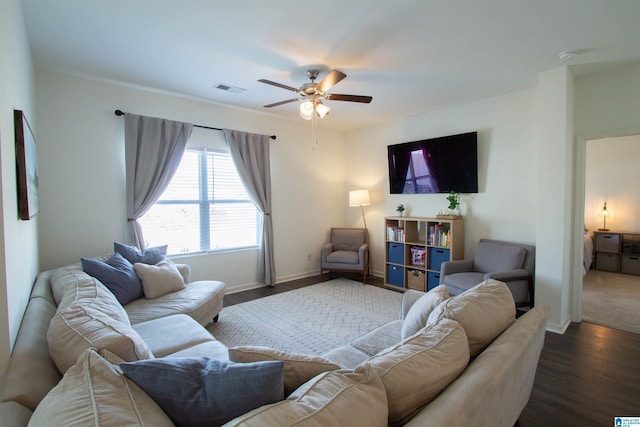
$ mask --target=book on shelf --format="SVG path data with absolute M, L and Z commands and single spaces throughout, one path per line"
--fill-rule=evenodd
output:
M 404 228 L 396 226 L 388 226 L 387 229 L 387 240 L 391 241 L 404 242 L 405 240 L 405 232 Z
M 432 246 L 436 246 L 448 248 L 449 246 L 449 230 L 441 225 L 437 224 L 429 227 L 428 240 L 428 245 Z

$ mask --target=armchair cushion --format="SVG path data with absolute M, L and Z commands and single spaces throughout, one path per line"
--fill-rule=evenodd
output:
M 447 288 L 451 295 L 457 295 L 471 288 L 484 280 L 485 280 L 485 274 L 478 272 L 459 272 L 461 273 L 451 274 L 444 277 L 444 284 L 446 284 Z
M 334 251 L 358 251 L 362 244 L 366 242 L 366 230 L 364 229 L 333 228 L 331 231 L 331 241 Z
M 524 248 L 514 246 L 504 245 L 492 242 L 481 241 L 477 250 L 476 256 L 473 262 L 473 271 L 485 273 L 495 271 L 501 271 L 522 268 L 526 252 Z
M 342 250 L 338 250 L 340 251 L 336 251 L 329 253 L 326 257 L 326 261 L 330 263 L 353 264 L 359 264 L 359 256 L 358 252 Z

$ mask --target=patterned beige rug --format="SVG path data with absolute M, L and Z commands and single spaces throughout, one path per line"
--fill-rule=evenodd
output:
M 583 320 L 604 326 L 640 334 L 640 286 L 640 276 L 635 276 L 611 273 L 602 271 L 590 270 L 583 279 L 582 312 Z
M 400 316 L 401 293 L 342 278 L 224 308 L 220 314 L 220 321 L 209 326 L 208 330 L 221 342 L 230 347 L 240 345 L 259 345 L 296 353 L 320 355 L 349 342 L 367 332 Z

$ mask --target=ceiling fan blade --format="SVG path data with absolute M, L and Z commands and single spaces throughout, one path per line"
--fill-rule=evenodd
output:
M 327 94 L 325 98 L 329 100 L 357 102 L 362 103 L 369 103 L 373 100 L 371 96 L 350 95 L 342 94 Z
M 299 98 L 293 98 L 295 99 L 284 100 L 286 101 L 281 101 L 276 103 L 265 105 L 264 108 L 270 108 L 282 105 L 289 103 L 294 102 L 299 100 Z
M 328 91 L 331 88 L 336 84 L 348 76 L 345 74 L 337 70 L 332 70 L 324 79 L 317 84 L 316 90 L 324 92 Z
M 260 79 L 257 81 L 263 83 L 278 87 L 295 92 L 296 92 L 300 91 L 296 88 L 295 88 L 282 84 L 268 80 L 264 79 Z

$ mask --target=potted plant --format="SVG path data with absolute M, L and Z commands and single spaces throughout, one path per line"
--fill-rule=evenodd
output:
M 403 212 L 405 211 L 405 208 L 403 204 L 399 204 L 396 209 L 397 213 L 398 211 L 399 216 L 403 216 Z
M 446 199 L 449 203 L 448 208 L 446 212 L 442 213 L 442 210 L 438 215 L 437 213 L 436 218 L 451 219 L 461 218 L 460 212 L 461 196 L 459 192 L 451 191 L 450 192 Z
M 456 214 L 459 214 L 460 198 L 460 193 L 452 190 L 447 198 L 447 200 L 449 203 L 448 210 L 456 212 Z

